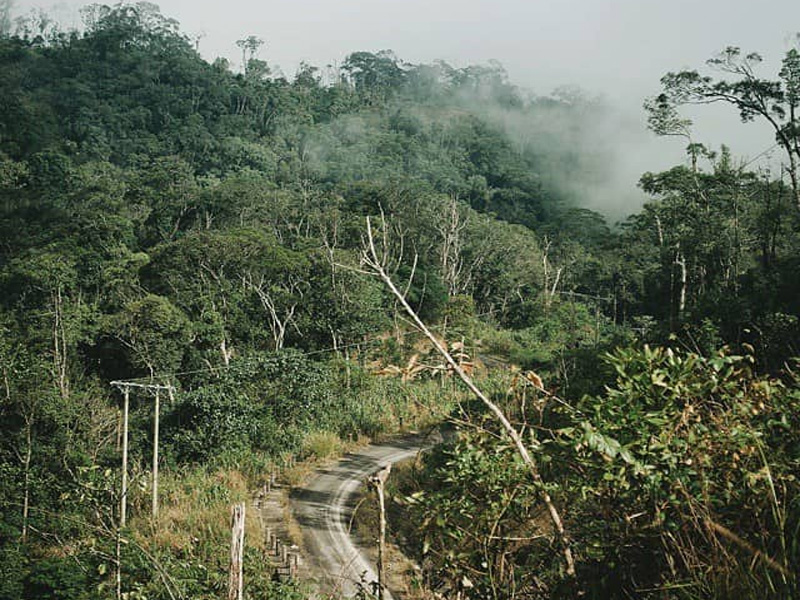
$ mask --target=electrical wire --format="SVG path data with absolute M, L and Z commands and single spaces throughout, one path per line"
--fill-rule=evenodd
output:
M 152 382 L 157 380 L 164 381 L 182 376 L 208 373 L 212 375 L 219 371 L 237 368 L 239 365 L 223 365 L 218 367 L 169 373 L 149 376 L 145 376 L 116 381 L 119 383 L 131 383 Z M 341 346 L 330 347 L 312 351 L 300 352 L 299 354 L 304 357 L 316 356 L 346 349 L 375 345 L 384 341 L 380 338 L 375 338 L 364 342 L 357 342 Z M 477 314 L 475 317 L 480 318 L 492 315 L 505 310 L 510 307 L 520 305 L 524 303 L 524 298 L 503 307 Z M 420 330 L 416 330 L 401 332 L 398 337 L 403 338 L 407 336 L 423 334 Z M 444 329 L 444 325 L 439 327 L 430 327 L 434 331 L 439 331 Z M 411 322 L 403 319 L 409 324 Z
M 747 162 L 742 165 L 741 168 L 742 170 L 769 152 L 776 148 L 780 146 L 780 142 L 776 142 L 776 143 L 761 152 Z

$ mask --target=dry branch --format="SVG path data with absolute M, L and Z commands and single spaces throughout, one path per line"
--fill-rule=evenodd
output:
M 516 448 L 518 453 L 527 467 L 535 484 L 540 491 L 542 499 L 545 504 L 557 535 L 562 545 L 567 575 L 575 576 L 575 565 L 568 538 L 559 512 L 545 488 L 544 483 L 536 465 L 519 433 L 510 422 L 500 407 L 490 400 L 476 385 L 459 364 L 419 317 L 384 269 L 384 257 L 380 256 L 376 248 L 370 219 L 368 217 L 366 222 L 367 230 L 366 246 L 362 256 L 362 262 L 370 271 L 381 279 L 394 295 L 415 324 L 429 340 L 467 387 L 489 410 L 496 418 Z

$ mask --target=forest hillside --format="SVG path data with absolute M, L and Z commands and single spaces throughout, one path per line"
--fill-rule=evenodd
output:
M 756 58 L 728 48 L 711 77 L 690 70 L 663 76 L 663 93 L 646 106 L 655 133 L 687 137 L 687 160 L 664 172 L 641 174 L 642 209 L 619 223 L 606 223 L 565 180 L 603 173 L 604 155 L 581 147 L 579 132 L 605 109 L 580 92 L 537 96 L 514 86 L 499 63 L 455 68 L 444 62 L 408 64 L 390 52 L 352 52 L 336 71 L 305 64 L 289 78 L 261 59 L 259 38 L 240 39 L 247 68 L 237 73 L 225 59 L 206 62 L 177 24 L 149 3 L 86 7 L 82 31 L 66 31 L 34 14 L 0 41 L 0 598 L 219 598 L 227 586 L 228 505 L 241 499 L 276 466 L 338 449 L 346 442 L 454 419 L 464 426 L 453 442 L 441 446 L 395 491 L 408 552 L 421 561 L 427 586 L 464 598 L 790 598 L 800 594 L 800 388 L 796 377 L 800 335 L 800 149 L 800 53 L 790 50 L 773 80 L 755 77 Z M 770 120 L 786 167 L 780 173 L 749 169 L 727 150 L 693 144 L 679 110 L 685 102 L 718 100 L 748 119 Z M 510 416 L 542 475 L 534 481 L 487 412 L 464 391 L 363 258 L 367 216 L 382 244 L 385 268 L 421 319 L 471 368 L 480 387 Z M 153 397 L 139 390 L 131 396 L 129 522 L 119 528 L 122 394 L 112 381 L 164 386 L 161 409 L 161 514 L 150 517 Z M 257 557 L 265 550 L 253 541 L 246 564 L 247 598 L 304 598 L 303 585 L 273 583 Z M 563 514 L 566 537 L 541 524 L 544 490 Z M 565 543 L 575 555 L 575 575 L 561 563 Z M 523 136 L 508 125 L 527 122 Z

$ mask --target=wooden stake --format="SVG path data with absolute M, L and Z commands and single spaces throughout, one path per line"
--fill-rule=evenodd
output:
M 231 516 L 232 540 L 231 544 L 228 600 L 242 600 L 243 590 L 243 558 L 244 542 L 245 520 L 245 503 L 238 503 L 231 508 Z
M 379 506 L 379 532 L 378 549 L 377 572 L 378 579 L 377 584 L 377 596 L 378 600 L 383 600 L 384 596 L 385 582 L 384 566 L 385 548 L 386 526 L 385 499 L 384 486 L 391 470 L 391 464 L 389 464 L 369 479 L 371 484 L 375 487 L 377 493 Z
M 383 600 L 384 596 L 385 581 L 384 568 L 385 542 L 386 527 L 385 510 L 385 502 L 383 484 L 377 487 L 378 494 L 380 515 L 379 534 L 378 559 L 377 565 L 378 583 L 378 600 Z

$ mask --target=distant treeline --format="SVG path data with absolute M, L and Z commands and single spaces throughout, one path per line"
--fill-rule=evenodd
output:
M 739 167 L 727 153 L 691 147 L 692 164 L 641 178 L 649 203 L 614 230 L 553 180 L 587 168 L 580 148 L 554 143 L 554 130 L 532 127 L 526 141 L 513 137 L 493 114 L 501 111 L 535 123 L 550 110 L 577 127 L 600 108 L 581 94 L 534 97 L 511 84 L 502 66 L 409 65 L 390 52 L 355 52 L 327 75 L 306 64 L 291 78 L 273 74 L 255 37 L 240 39 L 247 67 L 235 73 L 226 60 L 204 61 L 177 24 L 148 3 L 87 7 L 84 31 L 62 31 L 44 19 L 24 19 L 17 34 L 0 37 L 0 334 L 0 598 L 54 598 L 50 579 L 88 599 L 108 576 L 86 544 L 109 502 L 98 473 L 118 469 L 116 400 L 108 386 L 110 379 L 167 379 L 182 389 L 178 404 L 164 409 L 171 465 L 210 465 L 255 453 L 268 458 L 301 447 L 304 434 L 317 428 L 344 436 L 390 429 L 402 422 L 413 401 L 399 381 L 380 385 L 366 375 L 370 363 L 404 365 L 415 350 L 392 297 L 359 267 L 366 216 L 374 217 L 390 249 L 390 270 L 423 318 L 441 331 L 471 339 L 471 348 L 540 372 L 566 397 L 599 390 L 612 377 L 599 358 L 604 349 L 646 341 L 677 341 L 707 355 L 723 345 L 748 344 L 761 371 L 777 373 L 799 349 L 800 245 L 797 207 L 785 182 Z M 131 426 L 146 450 L 147 414 L 144 407 Z M 92 568 L 71 580 L 71 551 Z M 213 584 L 204 579 L 191 597 L 212 597 Z M 139 566 L 155 598 L 158 574 Z M 76 501 L 89 488 L 94 500 Z

